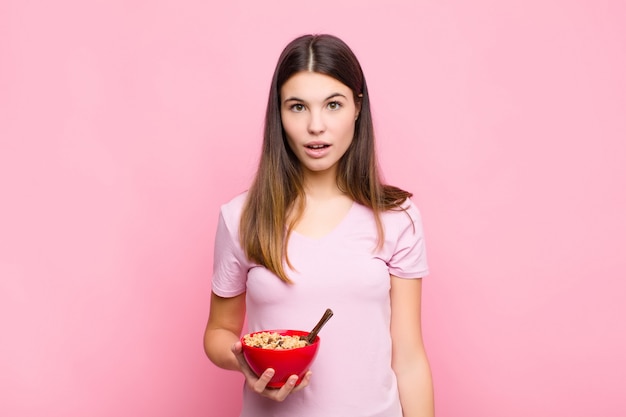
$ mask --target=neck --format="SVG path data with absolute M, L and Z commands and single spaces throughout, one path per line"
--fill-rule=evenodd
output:
M 344 195 L 345 193 L 340 190 L 337 184 L 336 172 L 308 172 L 305 176 L 304 187 L 307 198 L 320 199 L 326 199 Z

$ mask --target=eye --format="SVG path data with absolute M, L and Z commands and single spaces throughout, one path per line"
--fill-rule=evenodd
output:
M 304 111 L 305 108 L 303 104 L 297 103 L 298 104 L 294 104 L 289 108 L 293 111 L 296 112 L 300 112 Z
M 341 103 L 337 102 L 338 101 L 334 101 L 329 103 L 328 104 L 328 108 L 331 110 L 337 110 L 342 107 Z

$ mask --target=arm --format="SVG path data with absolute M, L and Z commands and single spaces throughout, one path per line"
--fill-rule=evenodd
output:
M 422 279 L 404 279 L 391 275 L 391 323 L 392 351 L 392 366 L 397 376 L 400 398 L 403 411 L 403 417 L 434 417 L 434 399 L 431 372 L 422 337 L 421 324 L 421 297 Z
M 269 368 L 258 378 L 249 367 L 242 353 L 242 348 L 240 337 L 245 319 L 246 306 L 245 301 L 245 293 L 231 298 L 224 298 L 212 293 L 209 317 L 204 337 L 204 348 L 207 355 L 214 364 L 224 369 L 240 371 L 244 375 L 248 387 L 261 395 L 277 401 L 282 401 L 291 393 L 302 389 L 308 385 L 311 372 L 307 373 L 300 384 L 296 387 L 297 375 L 293 375 L 287 383 L 279 389 L 271 389 L 266 387 L 275 372 Z
M 211 298 L 209 319 L 207 325 L 204 336 L 204 348 L 207 355 L 212 362 L 219 367 L 224 369 L 241 371 L 241 365 L 232 351 L 232 347 L 239 341 L 245 318 L 246 305 L 245 304 L 245 293 L 239 295 L 231 298 L 224 298 L 212 293 Z

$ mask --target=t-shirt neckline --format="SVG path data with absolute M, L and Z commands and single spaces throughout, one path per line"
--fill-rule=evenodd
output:
M 326 240 L 330 238 L 341 230 L 345 225 L 348 221 L 355 209 L 357 204 L 354 200 L 349 209 L 344 216 L 336 226 L 323 236 L 319 237 L 311 237 L 306 235 L 299 232 L 294 229 L 291 231 L 291 235 L 299 238 L 305 240 L 312 242 L 321 242 Z

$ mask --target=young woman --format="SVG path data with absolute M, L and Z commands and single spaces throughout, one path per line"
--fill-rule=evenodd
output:
M 306 35 L 293 40 L 282 52 L 273 76 L 266 115 L 263 145 L 258 171 L 250 189 L 222 206 L 216 236 L 210 312 L 204 340 L 205 352 L 216 366 L 241 372 L 245 378 L 242 417 L 284 416 L 313 417 L 425 417 L 434 415 L 431 374 L 422 339 L 420 318 L 421 280 L 428 272 L 420 215 L 406 191 L 382 183 L 378 171 L 369 96 L 363 72 L 355 55 L 343 41 L 331 35 Z M 327 307 L 335 312 L 322 331 L 320 349 L 310 371 L 297 386 L 295 374 L 280 390 L 265 387 L 274 372 L 270 368 L 258 377 L 247 367 L 239 340 L 246 318 L 249 331 L 280 328 L 311 329 Z

